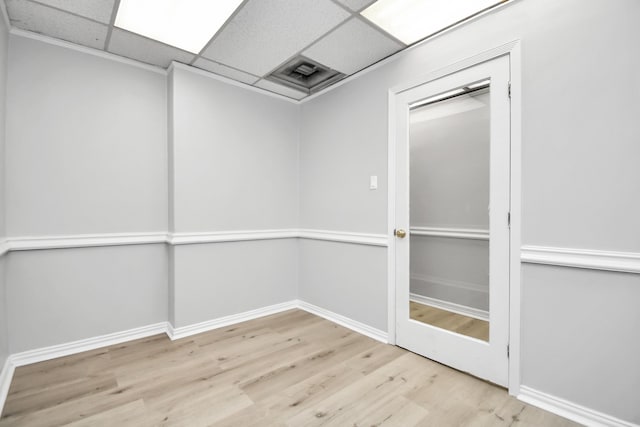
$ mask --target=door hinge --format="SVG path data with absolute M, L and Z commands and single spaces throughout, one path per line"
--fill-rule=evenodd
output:
M 511 223 L 511 215 L 509 211 L 507 215 L 507 220 L 508 226 L 510 229 Z
M 511 98 L 512 91 L 511 88 L 511 82 L 509 82 L 508 85 L 508 97 Z

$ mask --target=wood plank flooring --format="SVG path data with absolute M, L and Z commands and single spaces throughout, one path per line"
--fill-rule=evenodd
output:
M 414 301 L 410 301 L 410 318 L 415 320 L 461 334 L 489 342 L 489 322 L 482 320 L 462 315 L 445 310 L 418 303 Z
M 382 344 L 326 320 L 299 310 L 285 312 L 172 342 L 162 335 L 17 368 L 0 422 L 0 426 L 252 426 L 569 426 L 576 424 L 511 398 L 505 390 L 393 346 Z

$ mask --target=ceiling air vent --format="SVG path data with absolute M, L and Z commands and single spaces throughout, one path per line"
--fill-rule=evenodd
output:
M 268 76 L 267 79 L 305 92 L 310 94 L 318 91 L 342 79 L 345 75 L 335 70 L 329 68 L 305 57 L 300 56 L 288 62 Z

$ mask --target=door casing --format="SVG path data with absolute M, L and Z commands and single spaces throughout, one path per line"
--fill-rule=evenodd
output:
M 500 46 L 486 50 L 476 55 L 466 58 L 435 71 L 413 81 L 390 89 L 388 93 L 388 233 L 389 241 L 388 258 L 388 343 L 396 345 L 396 286 L 395 282 L 396 272 L 395 268 L 396 244 L 393 232 L 396 226 L 396 99 L 400 93 L 448 75 L 501 56 L 508 55 L 509 59 L 511 107 L 510 116 L 510 138 L 511 142 L 510 161 L 510 204 L 509 271 L 509 360 L 508 387 L 510 395 L 518 395 L 520 387 L 520 313 L 521 293 L 520 270 L 521 224 L 521 48 L 519 39 Z

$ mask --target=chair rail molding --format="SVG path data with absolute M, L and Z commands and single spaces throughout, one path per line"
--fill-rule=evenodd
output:
M 550 247 L 526 245 L 521 247 L 521 259 L 523 263 L 540 264 L 567 267 L 631 273 L 640 273 L 640 253 L 593 250 L 568 248 Z
M 120 233 L 98 234 L 74 235 L 55 236 L 15 237 L 6 237 L 7 251 L 17 251 L 72 248 L 114 246 L 167 243 L 167 232 L 151 232 L 149 233 Z
M 297 237 L 305 239 L 330 241 L 346 243 L 350 243 L 384 247 L 388 246 L 388 238 L 386 234 L 380 234 L 360 233 L 340 231 L 323 230 L 313 229 L 299 229 Z
M 285 239 L 294 238 L 298 237 L 298 232 L 294 229 L 268 229 L 266 230 L 251 230 L 229 231 L 205 232 L 201 233 L 193 232 L 188 233 L 176 232 L 168 235 L 167 242 L 172 245 L 197 244 L 202 243 L 215 243 L 241 241 L 262 240 Z
M 291 228 L 286 229 L 232 230 L 228 231 L 180 232 L 169 233 L 165 231 L 141 233 L 116 233 L 40 236 L 12 236 L 0 241 L 0 257 L 11 251 L 22 251 L 56 249 L 136 245 L 157 244 L 180 245 L 248 241 L 286 239 L 297 238 L 386 247 L 389 243 L 386 234 L 357 233 L 341 231 Z

